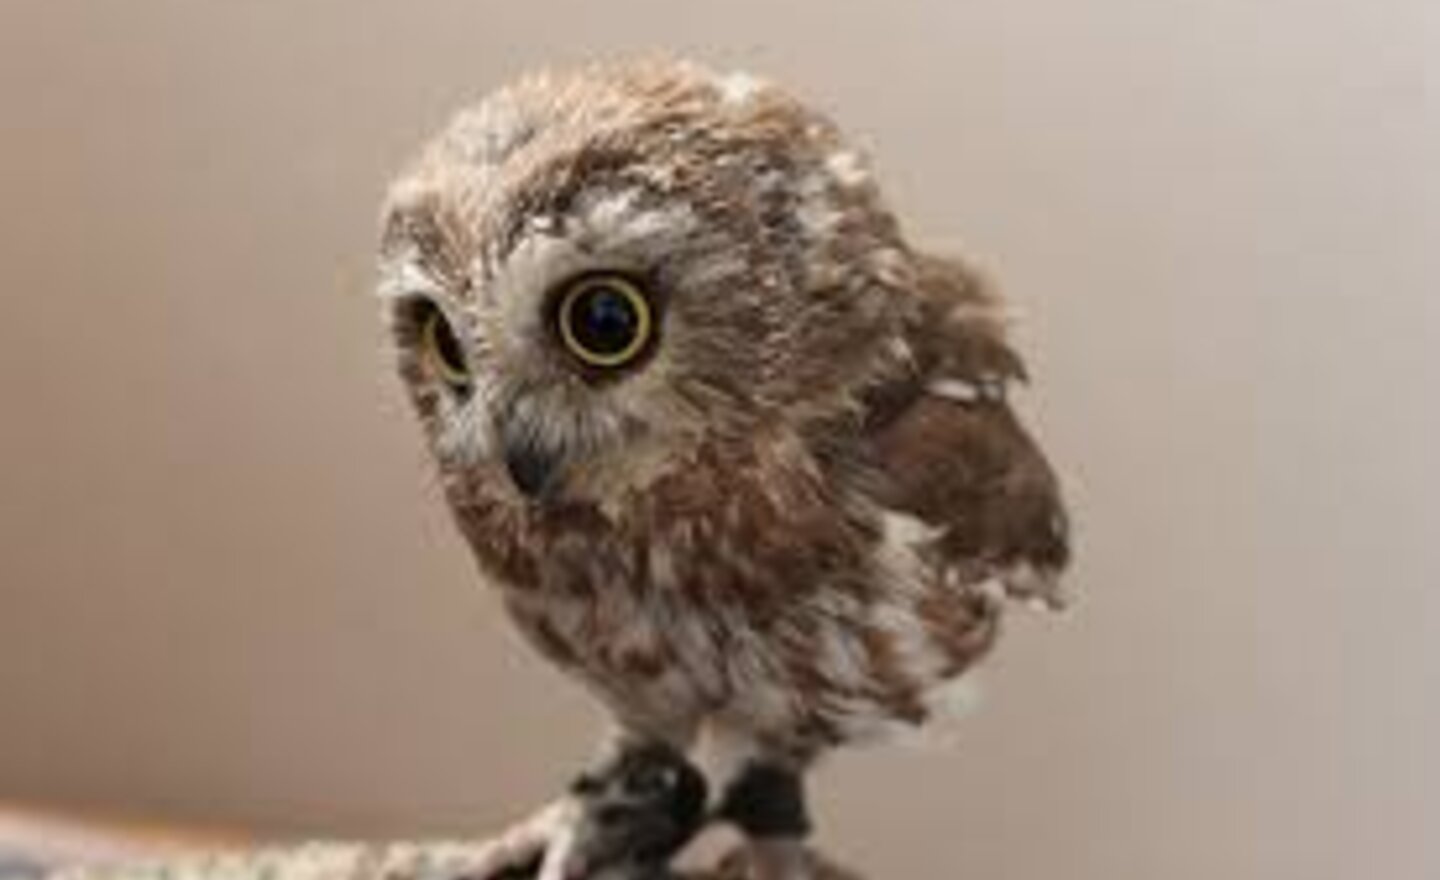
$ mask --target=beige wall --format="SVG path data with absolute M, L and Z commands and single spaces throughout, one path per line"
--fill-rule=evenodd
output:
M 596 716 L 581 696 L 517 646 L 441 512 L 395 386 L 384 370 L 368 283 L 376 204 L 387 174 L 452 108 L 526 66 L 622 49 L 668 47 L 770 73 L 824 103 L 869 145 L 914 228 L 985 258 L 1030 316 L 1023 335 L 1040 379 L 1030 407 L 1070 481 L 1080 527 L 1077 614 L 1019 621 L 990 677 L 989 703 L 950 749 L 883 751 L 837 760 L 817 784 L 827 838 L 881 877 L 1148 878 L 1433 878 L 1440 870 L 1440 514 L 1436 374 L 1439 369 L 1440 15 L 1427 0 L 1136 0 L 825 3 L 614 3 L 60 2 L 5 0 L 0 14 L 0 796 L 113 806 L 297 832 L 457 832 L 489 826 L 557 788 L 588 751 Z

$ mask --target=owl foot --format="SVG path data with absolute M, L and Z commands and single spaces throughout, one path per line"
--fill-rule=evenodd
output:
M 812 876 L 811 859 L 803 843 L 812 827 L 807 808 L 801 774 L 791 769 L 773 764 L 756 762 L 746 767 L 727 788 L 716 815 L 733 823 L 746 835 L 750 856 L 749 877 L 753 880 L 806 880 Z
M 473 880 L 656 880 L 668 877 L 668 862 L 705 824 L 706 785 L 703 776 L 683 756 L 668 747 L 647 745 L 629 748 L 603 766 L 582 776 L 574 783 L 569 796 L 544 809 L 494 842 L 495 858 L 472 875 Z
M 707 787 L 703 775 L 681 754 L 665 745 L 649 744 L 628 748 L 603 767 L 581 777 L 571 789 L 583 807 L 575 830 L 569 861 L 581 869 L 581 876 L 591 876 L 597 868 L 618 866 L 632 869 L 618 876 L 635 877 L 663 876 L 667 863 L 704 827 Z
M 812 830 L 805 799 L 803 778 L 798 772 L 775 764 L 756 762 L 747 765 L 729 785 L 717 811 L 718 817 L 730 821 L 751 838 L 804 838 Z

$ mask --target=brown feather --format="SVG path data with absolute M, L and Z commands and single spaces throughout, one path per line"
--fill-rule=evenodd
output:
M 914 353 L 914 368 L 873 390 L 867 421 L 866 460 L 881 473 L 875 499 L 884 507 L 912 514 L 942 530 L 934 546 L 944 565 L 964 584 L 1028 569 L 1037 577 L 1006 584 L 1014 594 L 1058 603 L 1054 578 L 1068 563 L 1069 552 L 1065 513 L 1056 478 L 1045 458 L 1016 417 L 1005 397 L 1006 385 L 1026 378 L 1022 361 L 1005 340 L 998 300 L 960 263 L 926 257 L 920 277 L 922 302 L 906 328 L 906 339 Z M 958 382 L 975 392 L 972 400 L 958 400 L 933 392 L 935 382 Z

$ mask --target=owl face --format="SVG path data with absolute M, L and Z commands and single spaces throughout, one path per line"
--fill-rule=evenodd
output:
M 400 369 L 443 472 L 451 481 L 498 486 L 527 503 L 569 499 L 602 501 L 684 466 L 704 444 L 742 444 L 808 416 L 842 410 L 886 353 L 875 343 L 899 317 L 894 290 L 904 287 L 907 261 L 893 224 L 861 167 L 829 123 L 775 91 L 751 84 L 738 96 L 733 81 L 688 66 L 638 66 L 521 82 L 459 117 L 394 187 L 387 208 L 380 288 L 388 306 Z

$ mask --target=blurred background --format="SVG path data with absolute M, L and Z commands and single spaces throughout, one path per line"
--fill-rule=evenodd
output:
M 1020 336 L 1038 379 L 1024 404 L 1066 478 L 1080 531 L 1073 614 L 1018 618 L 987 677 L 987 703 L 947 748 L 888 749 L 837 758 L 816 783 L 824 843 L 879 878 L 1432 878 L 1440 875 L 1440 463 L 1440 172 L 1440 6 L 1421 0 L 1144 0 L 786 3 L 261 2 L 3 0 L 0 20 L 0 802 L 290 835 L 470 834 L 490 829 L 555 793 L 590 752 L 599 713 L 512 636 L 445 516 L 397 387 L 379 354 L 382 336 L 369 289 L 379 198 L 390 174 L 453 110 L 531 66 L 660 48 L 770 75 L 830 110 L 869 150 L 915 237 L 962 250 L 990 268 L 1026 316 Z

